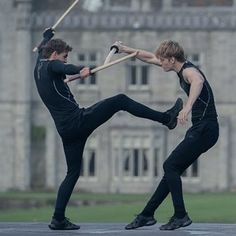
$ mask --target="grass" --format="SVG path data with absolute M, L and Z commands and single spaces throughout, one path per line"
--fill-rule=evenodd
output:
M 79 222 L 128 222 L 133 219 L 134 215 L 140 212 L 149 198 L 150 194 L 105 194 L 79 193 L 74 193 L 71 198 L 71 202 L 82 201 L 88 201 L 90 205 L 69 206 L 67 210 L 67 216 L 74 221 Z M 236 223 L 236 217 L 235 210 L 236 208 L 235 193 L 206 193 L 202 194 L 185 194 L 185 199 L 186 207 L 190 215 L 194 222 L 211 223 Z M 0 221 L 14 221 L 47 222 L 49 221 L 53 211 L 53 204 L 55 199 L 56 193 L 34 193 L 30 192 L 26 193 L 12 192 L 0 193 L 0 200 L 2 201 L 8 199 L 20 201 L 35 201 L 43 203 L 47 203 L 42 207 L 36 208 L 1 210 L 0 213 Z M 173 212 L 172 202 L 170 198 L 167 198 L 156 212 L 156 217 L 159 222 L 166 222 Z

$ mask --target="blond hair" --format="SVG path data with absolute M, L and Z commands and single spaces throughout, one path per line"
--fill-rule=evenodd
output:
M 174 57 L 177 61 L 182 62 L 184 62 L 186 59 L 184 53 L 184 49 L 178 44 L 180 43 L 170 40 L 166 40 L 162 42 L 155 52 L 156 57 L 158 58 L 162 57 L 163 58 L 169 58 Z

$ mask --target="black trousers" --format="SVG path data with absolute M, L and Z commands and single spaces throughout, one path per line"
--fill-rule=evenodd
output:
M 116 113 L 121 110 L 126 111 L 133 115 L 137 117 L 144 118 L 159 122 L 163 124 L 167 123 L 170 118 L 167 114 L 163 112 L 159 112 L 149 108 L 131 99 L 124 94 L 120 94 L 113 97 L 103 100 L 88 108 L 83 111 L 82 117 L 74 122 L 74 124 L 70 125 L 70 138 L 67 131 L 67 133 L 65 136 L 61 135 L 63 143 L 64 150 L 66 158 L 67 168 L 68 168 L 66 177 L 61 184 L 58 191 L 56 204 L 55 208 L 54 217 L 59 220 L 63 219 L 65 216 L 65 212 L 66 206 L 70 198 L 72 192 L 80 174 L 81 164 L 82 157 L 85 144 L 88 137 L 94 130 L 112 117 Z
M 198 157 L 209 149 L 217 142 L 219 134 L 219 128 L 217 120 L 208 120 L 206 119 L 193 125 L 187 132 L 184 139 L 174 150 L 166 160 L 163 165 L 164 175 L 158 186 L 156 190 L 141 213 L 146 216 L 153 216 L 155 211 L 167 196 L 170 191 L 172 199 L 174 208 L 174 215 L 179 218 L 183 218 L 186 213 L 183 197 L 182 188 L 181 175 L 192 163 L 196 161 Z

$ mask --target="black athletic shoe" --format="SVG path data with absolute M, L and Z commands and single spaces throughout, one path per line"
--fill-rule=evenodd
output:
M 183 100 L 180 98 L 178 98 L 175 103 L 173 107 L 166 111 L 167 114 L 170 115 L 170 121 L 167 123 L 163 125 L 166 125 L 170 130 L 175 128 L 177 124 L 177 117 L 180 111 L 182 110 L 183 106 Z
M 137 215 L 135 219 L 129 224 L 125 226 L 125 229 L 128 230 L 134 229 L 145 226 L 150 226 L 156 224 L 157 221 L 155 220 L 153 216 L 147 217 L 140 214 L 141 215 Z
M 54 218 L 52 218 L 52 220 L 50 224 L 48 225 L 51 230 L 76 230 L 80 229 L 80 226 L 74 224 L 70 222 L 68 218 L 63 219 L 65 220 L 59 221 Z
M 185 227 L 191 224 L 192 222 L 192 221 L 189 217 L 187 213 L 183 218 L 176 218 L 175 216 L 171 217 L 168 223 L 163 225 L 158 228 L 161 230 L 173 230 L 177 229 L 181 227 Z

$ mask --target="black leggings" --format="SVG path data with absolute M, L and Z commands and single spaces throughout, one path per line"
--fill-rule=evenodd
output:
M 70 130 L 72 138 L 68 138 L 68 133 L 66 138 L 62 137 L 63 145 L 68 169 L 67 174 L 60 187 L 58 191 L 57 199 L 55 208 L 54 217 L 59 220 L 63 219 L 65 214 L 65 209 L 75 185 L 78 179 L 80 174 L 81 164 L 82 157 L 85 144 L 88 137 L 95 129 L 104 123 L 112 117 L 116 113 L 121 110 L 126 111 L 133 115 L 137 117 L 144 118 L 159 122 L 163 124 L 169 122 L 170 117 L 165 113 L 159 112 L 149 108 L 131 99 L 123 94 L 119 94 L 119 95 L 103 100 L 84 110 L 81 119 L 74 122 L 73 129 Z
M 155 211 L 167 196 L 170 191 L 174 207 L 174 215 L 179 218 L 183 218 L 186 213 L 183 197 L 182 188 L 181 175 L 201 154 L 205 152 L 213 146 L 217 141 L 219 133 L 218 121 L 204 120 L 192 126 L 187 132 L 184 139 L 176 148 L 170 155 L 163 165 L 164 175 L 158 186 L 156 190 L 147 204 L 141 213 L 142 215 L 149 216 L 153 216 Z

